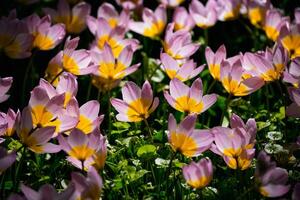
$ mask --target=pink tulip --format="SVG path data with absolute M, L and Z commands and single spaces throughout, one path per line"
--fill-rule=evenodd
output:
M 10 137 L 15 133 L 16 125 L 16 119 L 20 116 L 19 109 L 16 114 L 12 109 L 8 109 L 8 110 L 7 114 L 0 112 L 0 135 Z
M 266 17 L 266 12 L 270 9 L 271 5 L 270 0 L 263 1 L 257 0 L 251 0 L 253 1 L 248 1 L 246 5 L 248 12 L 248 17 L 251 23 L 255 26 L 259 27 L 263 27 L 265 23 Z
M 217 4 L 216 10 L 217 10 L 218 15 L 218 19 L 221 21 L 225 21 L 232 20 L 238 17 L 242 3 L 242 0 L 216 0 Z
M 59 0 L 57 7 L 57 10 L 56 10 L 49 8 L 43 8 L 43 10 L 46 14 L 50 15 L 54 22 L 57 23 L 61 23 L 65 24 L 66 30 L 69 33 L 78 34 L 82 32 L 86 27 L 86 19 L 87 17 L 90 13 L 91 7 L 88 3 L 84 2 L 81 2 L 75 5 L 71 10 L 70 6 L 66 0 Z
M 194 157 L 198 156 L 202 153 L 210 148 L 213 141 L 213 136 L 210 130 L 196 130 L 194 129 L 197 117 L 196 115 L 190 115 L 186 117 L 177 126 L 176 120 L 172 114 L 170 113 L 168 123 L 168 141 L 175 152 L 179 152 L 188 157 Z
M 0 103 L 4 102 L 5 101 L 10 97 L 8 96 L 10 95 L 6 94 L 11 87 L 13 82 L 13 78 L 11 77 L 7 77 L 5 78 L 0 78 Z
M 179 80 L 175 78 L 170 81 L 170 94 L 167 92 L 164 93 L 165 98 L 170 105 L 175 109 L 181 112 L 185 112 L 189 114 L 198 114 L 202 113 L 208 109 L 215 103 L 217 99 L 217 95 L 216 94 L 204 95 L 203 97 L 203 88 L 201 79 L 199 78 L 195 80 L 190 88 Z
M 207 62 L 210 73 L 213 77 L 215 80 L 220 81 L 221 63 L 224 60 L 226 60 L 226 49 L 224 45 L 221 45 L 215 53 L 212 51 L 210 47 L 206 47 L 205 52 L 206 62 Z
M 7 153 L 6 149 L 2 147 L 0 147 L 0 175 L 16 161 L 16 158 L 17 156 L 15 152 Z
M 296 24 L 294 25 L 289 25 L 291 26 L 286 25 L 282 27 L 280 32 L 279 39 L 282 45 L 289 53 L 290 58 L 293 59 L 300 56 L 300 24 Z
M 137 8 L 143 5 L 143 0 L 116 0 L 117 4 L 121 5 L 125 10 L 132 10 Z
M 294 87 L 299 88 L 300 84 L 300 58 L 296 58 L 292 60 L 289 67 L 284 73 L 283 81 L 284 81 L 293 85 Z
M 268 38 L 276 42 L 280 33 L 280 29 L 286 24 L 289 22 L 289 18 L 285 17 L 283 17 L 283 15 L 280 10 L 276 9 L 271 9 L 267 11 L 266 15 L 266 19 L 264 27 L 265 32 Z
M 180 5 L 180 4 L 184 2 L 184 0 L 160 0 L 160 2 L 164 5 L 168 6 L 169 7 L 176 7 Z
M 122 89 L 123 100 L 115 98 L 111 98 L 111 103 L 115 109 L 120 113 L 116 117 L 118 121 L 137 122 L 147 119 L 150 115 L 157 107 L 159 103 L 158 97 L 153 98 L 153 92 L 150 84 L 147 80 L 143 85 L 141 90 L 134 82 L 128 81 Z
M 300 90 L 298 87 L 297 89 L 293 88 L 289 88 L 290 99 L 292 100 L 292 104 L 289 105 L 286 110 L 286 114 L 289 116 L 294 117 L 300 117 Z
M 198 162 L 197 163 L 193 161 L 188 165 L 187 165 L 182 168 L 184 177 L 188 185 L 189 185 L 194 188 L 199 189 L 206 187 L 211 181 L 213 177 L 213 166 L 211 160 L 208 158 L 203 158 Z
M 177 7 L 174 12 L 173 19 L 174 27 L 175 31 L 182 30 L 190 31 L 194 28 L 195 24 L 194 20 L 192 18 L 188 12 L 184 7 Z
M 131 30 L 139 34 L 143 35 L 147 37 L 154 38 L 159 37 L 159 36 L 163 31 L 166 25 L 167 21 L 167 17 L 166 10 L 165 6 L 161 5 L 159 6 L 158 6 L 154 12 L 148 8 L 144 8 L 143 13 L 143 22 L 130 22 L 129 27 Z

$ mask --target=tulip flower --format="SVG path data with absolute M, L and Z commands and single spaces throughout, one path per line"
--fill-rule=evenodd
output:
M 160 0 L 160 2 L 164 5 L 168 6 L 169 7 L 176 7 L 180 5 L 180 4 L 184 2 L 184 0 Z
M 17 156 L 15 152 L 7 153 L 6 149 L 4 147 L 0 147 L 0 175 L 16 161 L 16 158 Z
M 31 116 L 31 112 L 29 107 L 25 107 L 22 112 L 17 128 L 17 133 L 20 139 L 21 143 L 27 147 L 32 151 L 36 153 L 55 153 L 60 151 L 61 150 L 59 146 L 48 142 L 50 141 L 50 140 L 53 136 L 55 131 L 55 127 L 53 126 L 48 126 L 44 128 L 33 127 L 33 120 Z
M 170 113 L 168 123 L 168 141 L 175 152 L 179 152 L 188 157 L 194 157 L 198 156 L 205 151 L 210 148 L 213 141 L 213 137 L 210 130 L 196 130 L 194 129 L 197 117 L 196 115 L 190 115 L 186 117 L 177 126 L 176 120 L 172 114 Z
M 8 77 L 4 78 L 0 78 L 0 103 L 4 102 L 5 101 L 10 97 L 8 96 L 10 95 L 6 94 L 11 87 L 11 86 L 13 82 L 13 78 L 11 77 Z
M 201 46 L 198 44 L 192 43 L 191 34 L 187 31 L 181 30 L 174 32 L 173 31 L 174 27 L 174 23 L 167 25 L 167 27 L 163 46 L 165 52 L 175 59 L 178 60 L 186 59 L 193 55 L 199 48 Z
M 162 5 L 158 6 L 154 12 L 146 7 L 143 11 L 143 22 L 130 22 L 129 24 L 129 28 L 133 31 L 139 34 L 143 35 L 147 37 L 154 38 L 158 37 L 163 31 L 167 22 L 167 17 L 166 10 L 165 6 Z
M 299 88 L 300 84 L 300 58 L 296 58 L 292 60 L 290 64 L 289 69 L 286 69 L 286 71 L 284 73 L 283 81 L 290 83 L 294 86 L 294 87 Z
M 226 90 L 226 91 L 232 95 L 237 96 L 245 96 L 250 94 L 254 92 L 260 88 L 264 85 L 264 80 L 258 77 L 249 77 L 243 78 L 244 75 L 245 77 L 245 69 L 242 68 L 240 59 L 235 60 L 237 59 L 234 58 L 235 61 L 230 63 L 230 61 L 226 60 L 221 63 L 221 69 L 220 78 L 223 86 Z
M 210 47 L 206 47 L 205 52 L 206 62 L 207 62 L 210 73 L 213 77 L 215 80 L 220 81 L 221 62 L 226 59 L 226 49 L 224 45 L 221 45 L 215 53 L 214 54 Z
M 278 47 L 273 51 L 275 52 L 270 52 L 270 50 L 267 50 L 264 58 L 262 55 L 250 53 L 245 53 L 243 57 L 242 58 L 242 67 L 247 71 L 244 73 L 248 74 L 253 77 L 259 77 L 263 79 L 263 80 L 267 82 L 277 80 L 280 78 L 288 61 L 288 55 L 284 48 L 282 47 Z
M 183 175 L 188 185 L 189 185 L 194 188 L 199 189 L 206 187 L 211 181 L 213 176 L 213 166 L 211 160 L 208 158 L 203 158 L 198 162 L 197 163 L 193 161 L 188 165 L 187 165 L 182 168 L 183 172 Z
M 53 97 L 49 96 L 46 89 L 41 86 L 36 86 L 31 93 L 31 96 L 29 102 L 29 108 L 31 113 L 33 126 L 34 128 L 39 127 L 56 126 L 55 134 L 62 132 L 67 131 L 75 127 L 78 122 L 78 116 L 75 117 L 64 111 L 65 94 L 60 94 Z
M 72 181 L 75 185 L 75 191 L 71 199 L 100 199 L 101 191 L 103 186 L 103 182 L 101 177 L 96 170 L 92 167 L 90 167 L 87 173 L 87 175 L 85 178 L 83 175 L 76 172 L 72 172 L 71 177 L 72 177 Z
M 127 10 L 131 10 L 136 9 L 136 8 L 141 6 L 142 4 L 143 6 L 143 0 L 116 0 L 117 4 L 121 5 L 123 8 L 123 9 Z
M 101 137 L 99 133 L 94 132 L 88 135 L 77 129 L 73 129 L 67 138 L 63 137 L 62 135 L 58 135 L 58 137 L 59 143 L 63 151 L 65 151 L 68 155 L 68 156 L 67 160 L 76 167 L 80 168 L 83 170 L 87 167 L 85 163 L 90 159 L 92 159 L 94 154 L 101 148 Z M 81 166 L 77 164 L 80 162 Z
M 190 60 L 186 62 L 181 66 L 179 65 L 177 61 L 167 54 L 166 53 L 162 53 L 164 54 L 161 54 L 161 60 L 162 64 L 161 67 L 163 71 L 165 71 L 169 78 L 172 79 L 176 78 L 183 82 L 193 78 L 196 76 L 203 70 L 204 66 L 205 65 L 202 65 L 198 67 L 196 67 L 196 63 L 192 60 Z
M 44 77 L 48 82 L 52 82 L 52 85 L 57 86 L 59 79 L 57 77 L 62 71 L 63 67 L 62 60 L 63 51 L 60 51 L 57 55 L 52 58 L 48 64 L 48 65 L 45 71 L 45 77 Z
M 89 27 L 91 32 L 94 34 L 95 34 L 98 28 L 97 25 L 97 19 L 102 18 L 106 20 L 111 28 L 113 29 L 117 27 L 117 26 L 121 26 L 125 28 L 127 28 L 129 21 L 129 12 L 124 10 L 119 14 L 112 4 L 108 3 L 104 3 L 98 8 L 97 17 L 97 18 L 91 17 L 93 16 L 88 16 L 87 21 Z
M 9 57 L 15 59 L 21 59 L 26 58 L 31 56 L 31 52 L 30 52 L 33 41 L 34 38 L 28 32 L 27 27 L 25 22 L 17 19 L 16 19 L 14 15 L 12 18 L 8 17 L 4 17 L 0 19 L 0 33 L 1 37 L 0 42 L 0 49 Z
M 65 24 L 66 30 L 68 33 L 77 34 L 81 33 L 86 27 L 86 19 L 87 17 L 90 13 L 91 7 L 88 3 L 82 2 L 79 3 L 74 6 L 71 11 L 69 4 L 66 0 L 59 0 L 57 8 L 57 11 L 53 9 L 49 8 L 43 8 L 43 11 L 47 14 L 49 14 L 55 23 L 61 23 Z
M 118 121 L 133 122 L 138 122 L 147 119 L 150 115 L 157 107 L 159 103 L 158 97 L 153 98 L 153 94 L 151 86 L 147 80 L 143 85 L 141 90 L 134 82 L 128 81 L 122 89 L 123 100 L 115 98 L 111 98 L 111 103 L 115 109 L 120 113 L 116 117 Z
M 71 73 L 75 75 L 83 75 L 90 74 L 96 70 L 96 66 L 91 66 L 90 64 L 91 60 L 90 53 L 89 51 L 83 49 L 77 50 L 75 50 L 78 45 L 79 39 L 79 37 L 78 37 L 71 40 L 68 38 L 65 44 L 65 45 L 62 56 L 62 61 L 63 69 L 66 71 Z
M 254 26 L 261 27 L 265 24 L 266 13 L 269 9 L 271 5 L 270 1 L 268 0 L 264 1 L 254 0 L 253 1 L 249 1 L 247 4 L 248 13 L 248 17 L 250 21 Z
M 289 88 L 290 99 L 292 100 L 292 104 L 289 105 L 286 110 L 286 114 L 289 116 L 294 117 L 300 117 L 300 90 L 298 87 L 297 89 L 293 88 Z
M 257 128 L 256 127 L 256 123 L 254 119 L 249 119 L 245 125 L 243 121 L 238 115 L 232 114 L 230 122 L 231 128 L 220 127 L 216 127 L 211 130 L 213 134 L 215 139 L 212 145 L 211 150 L 215 153 L 223 157 L 223 158 L 226 163 L 230 168 L 235 169 L 239 168 L 243 170 L 247 169 L 250 165 L 255 153 L 255 149 L 254 148 L 256 132 Z
M 125 47 L 121 52 L 118 57 L 114 57 L 112 48 L 107 44 L 105 44 L 103 51 L 101 54 L 97 52 L 92 51 L 91 54 L 92 58 L 92 62 L 98 67 L 98 70 L 94 72 L 93 84 L 97 87 L 102 91 L 112 90 L 111 89 L 117 86 L 121 79 L 129 75 L 137 70 L 140 65 L 141 64 L 137 64 L 130 66 L 133 56 L 134 52 L 130 46 Z
M 174 12 L 173 17 L 173 23 L 175 24 L 174 27 L 175 31 L 182 30 L 190 31 L 194 28 L 195 24 L 194 20 L 191 17 L 187 10 L 183 7 L 177 7 Z
M 49 184 L 46 184 L 40 187 L 41 188 L 37 191 L 36 191 L 25 185 L 21 183 L 21 190 L 24 195 L 25 195 L 26 199 L 34 200 L 45 199 L 58 199 L 56 200 L 65 199 L 70 199 L 72 196 L 75 190 L 75 186 L 74 183 L 69 184 L 69 186 L 63 192 L 59 193 L 57 193 L 57 192 L 53 186 Z
M 283 26 L 281 29 L 280 33 L 279 40 L 283 46 L 289 53 L 290 58 L 293 59 L 299 56 L 300 56 L 300 24 L 294 24 L 296 25 L 287 26 Z
M 40 86 L 45 89 L 49 98 L 52 98 L 56 96 L 61 94 L 65 94 L 64 107 L 66 107 L 69 102 L 71 99 L 71 98 L 76 96 L 78 90 L 78 86 L 77 79 L 75 76 L 70 73 L 66 72 L 64 72 L 58 77 L 57 81 L 58 80 L 57 84 L 55 88 L 48 82 L 43 79 L 40 79 L 40 81 L 39 86 Z
M 232 20 L 238 17 L 240 10 L 242 1 L 240 0 L 215 0 L 217 1 L 217 5 L 216 9 L 218 14 L 218 19 L 221 21 L 225 21 Z
M 15 113 L 12 109 L 9 109 L 7 113 L 8 114 L 2 113 L 0 111 L 0 135 L 10 137 L 15 133 L 16 125 L 16 120 L 20 114 L 18 109 L 17 113 Z
M 92 43 L 91 48 L 92 51 L 97 51 L 100 53 L 103 51 L 106 43 L 112 48 L 113 53 L 114 57 L 118 57 L 122 51 L 126 46 L 131 46 L 134 52 L 138 47 L 139 42 L 135 39 L 124 39 L 126 31 L 126 28 L 122 26 L 118 26 L 112 29 L 110 25 L 109 26 L 109 21 L 103 18 L 98 18 L 95 22 L 93 19 L 89 18 L 87 20 L 87 24 L 90 30 L 95 36 L 96 38 L 94 42 Z
M 165 98 L 170 105 L 175 109 L 181 112 L 184 112 L 190 114 L 198 114 L 202 113 L 208 109 L 215 103 L 217 99 L 217 95 L 216 94 L 204 95 L 203 97 L 203 88 L 201 79 L 199 78 L 195 80 L 190 88 L 179 80 L 175 78 L 170 81 L 170 95 L 168 92 L 164 92 L 164 94 Z
M 204 6 L 201 2 L 197 0 L 193 0 L 189 6 L 189 11 L 191 15 L 197 26 L 203 29 L 206 29 L 212 26 L 214 26 L 217 20 L 217 13 L 216 9 L 217 5 L 215 1 L 216 0 L 209 0 L 206 4 L 206 6 Z
M 42 18 L 35 14 L 32 14 L 32 15 L 26 18 L 25 20 L 30 33 L 34 37 L 33 46 L 33 47 L 37 48 L 41 50 L 49 50 L 54 48 L 64 39 L 65 33 L 65 28 L 64 24 L 56 24 L 52 26 L 51 25 L 51 19 L 48 15 Z
M 99 127 L 102 121 L 103 121 L 104 115 L 98 116 L 100 109 L 100 105 L 98 101 L 93 100 L 85 103 L 85 104 L 80 107 L 79 112 L 80 112 L 79 117 L 79 121 L 75 128 L 76 128 L 82 131 L 83 133 L 88 134 L 89 134 L 95 131 L 96 129 L 99 130 Z
M 256 181 L 259 185 L 259 191 L 263 196 L 268 197 L 279 197 L 285 194 L 289 191 L 290 187 L 290 185 L 286 185 L 286 184 L 288 180 L 288 173 L 285 169 L 278 167 L 276 167 L 276 163 L 270 161 L 270 157 L 263 151 L 261 151 L 258 156 L 257 159 L 257 166 L 255 172 L 255 177 Z
M 288 23 L 289 19 L 290 18 L 284 17 L 283 18 L 281 11 L 277 9 L 269 9 L 266 14 L 266 18 L 265 22 L 264 27 L 265 32 L 268 38 L 274 41 L 274 42 L 277 41 L 281 29 L 284 25 Z

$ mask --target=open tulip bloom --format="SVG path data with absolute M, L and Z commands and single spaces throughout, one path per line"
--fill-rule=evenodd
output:
M 194 188 L 199 189 L 201 189 L 207 186 L 211 181 L 213 177 L 213 166 L 211 160 L 208 158 L 203 158 L 198 162 L 197 163 L 193 161 L 188 165 L 187 165 L 182 168 L 183 174 L 184 177 L 188 185 L 189 185 Z
M 138 7 L 139 7 L 143 4 L 143 0 L 116 0 L 116 2 L 120 5 L 126 10 L 132 10 L 137 8 Z
M 243 121 L 238 115 L 233 114 L 230 122 L 231 128 L 220 127 L 216 127 L 211 130 L 214 136 L 214 143 L 211 148 L 212 151 L 217 154 L 222 156 L 227 165 L 233 169 L 241 168 L 239 169 L 243 170 L 247 169 L 250 165 L 253 158 L 255 154 L 254 143 L 255 145 L 256 127 L 256 123 L 254 119 L 249 119 L 245 125 Z
M 112 106 L 120 113 L 116 117 L 118 121 L 133 122 L 137 122 L 142 121 L 148 118 L 152 112 L 156 109 L 159 103 L 158 97 L 153 98 L 153 92 L 150 84 L 147 80 L 143 85 L 141 90 L 134 82 L 129 81 L 123 86 L 122 91 L 123 100 L 115 98 L 112 98 L 111 101 Z
M 289 67 L 283 74 L 283 81 L 289 83 L 293 85 L 294 87 L 299 88 L 300 84 L 300 58 L 296 58 L 292 60 Z
M 224 60 L 226 60 L 226 47 L 223 45 L 221 45 L 215 53 L 212 51 L 210 47 L 206 47 L 205 52 L 206 62 L 207 62 L 210 73 L 213 77 L 215 80 L 220 81 L 220 79 L 221 73 L 220 75 L 221 67 L 221 62 Z
M 288 174 L 287 170 L 279 167 L 276 167 L 276 163 L 270 161 L 270 156 L 269 156 L 263 151 L 262 151 L 258 154 L 257 161 L 257 166 L 255 172 L 255 177 L 259 187 L 259 191 L 263 196 L 268 197 L 279 197 L 285 194 L 289 191 L 290 187 L 291 186 L 286 184 L 288 180 Z
M 281 28 L 289 22 L 289 18 L 285 17 L 283 17 L 281 11 L 277 9 L 271 9 L 267 11 L 266 15 L 266 19 L 264 27 L 264 29 L 268 38 L 274 41 L 274 42 L 277 41 L 278 37 L 280 33 Z
M 82 32 L 86 27 L 86 23 L 85 22 L 87 17 L 90 13 L 91 7 L 88 3 L 82 2 L 79 3 L 74 6 L 71 11 L 70 6 L 66 0 L 59 0 L 57 7 L 57 10 L 56 10 L 49 8 L 42 8 L 45 13 L 50 15 L 54 22 L 58 23 L 62 23 L 65 24 L 66 30 L 69 33 L 78 34 Z
M 167 74 L 170 79 L 172 79 L 176 78 L 183 82 L 191 79 L 195 77 L 200 74 L 204 67 L 204 65 L 197 67 L 195 62 L 192 60 L 187 61 L 185 62 L 180 66 L 176 60 L 167 54 L 166 53 L 162 53 L 164 54 L 161 54 L 161 60 L 162 64 L 161 67 L 163 71 Z
M 170 81 L 170 93 L 166 92 L 164 92 L 164 94 L 165 98 L 170 105 L 175 109 L 181 112 L 184 112 L 188 114 L 200 114 L 207 110 L 208 109 L 215 103 L 217 99 L 217 95 L 215 94 L 203 95 L 203 88 L 201 79 L 199 78 L 195 80 L 190 88 L 179 80 L 175 78 Z
M 103 91 L 110 90 L 118 84 L 120 80 L 136 71 L 141 64 L 137 64 L 130 66 L 132 61 L 134 51 L 132 50 L 131 46 L 126 46 L 120 53 L 118 57 L 114 57 L 113 53 L 113 49 L 106 43 L 105 44 L 102 53 L 100 53 L 93 51 L 91 53 L 92 58 L 92 62 L 99 68 L 94 72 L 93 81 L 94 85 Z
M 154 12 L 148 8 L 144 8 L 142 19 L 143 17 L 143 22 L 135 22 L 133 21 L 129 23 L 129 28 L 133 31 L 147 37 L 154 38 L 158 37 L 163 31 L 166 25 L 167 21 L 167 17 L 166 10 L 165 6 L 161 5 L 159 6 L 158 6 Z
M 20 114 L 19 109 L 16 113 L 11 109 L 9 109 L 7 113 L 8 114 L 0 112 L 0 136 L 4 136 L 11 137 L 15 132 L 16 124 L 16 120 L 19 116 Z
M 172 114 L 170 113 L 168 123 L 168 140 L 172 148 L 175 152 L 179 152 L 188 157 L 194 157 L 198 156 L 202 153 L 210 148 L 213 141 L 213 136 L 210 130 L 198 130 L 194 129 L 197 117 L 196 115 L 190 115 L 186 117 L 177 125 L 176 120 Z
M 179 30 L 183 30 L 190 31 L 194 28 L 195 24 L 194 20 L 191 17 L 187 10 L 183 7 L 177 7 L 174 12 L 173 18 L 174 28 L 176 31 Z
M 280 32 L 279 39 L 279 40 L 283 46 L 289 53 L 290 58 L 293 59 L 300 56 L 300 24 L 297 24 L 293 25 L 286 25 L 282 27 Z

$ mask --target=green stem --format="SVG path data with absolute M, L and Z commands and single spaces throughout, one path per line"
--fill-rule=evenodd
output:
M 207 94 L 211 93 L 210 92 L 213 88 L 217 81 L 214 79 L 212 83 L 212 85 L 211 83 L 206 93 Z
M 90 97 L 92 86 L 92 80 L 90 80 L 89 83 L 87 92 L 86 101 L 88 101 Z
M 203 200 L 203 196 L 202 189 L 198 189 L 199 199 L 199 200 Z
M 108 104 L 108 118 L 109 116 L 108 121 L 109 121 L 108 126 L 108 132 L 110 135 L 111 131 L 111 104 L 110 100 L 111 96 L 110 89 L 108 92 L 108 102 L 107 100 Z
M 53 84 L 56 79 L 65 71 L 63 70 L 62 70 L 51 80 L 50 84 Z
M 149 163 L 152 175 L 154 180 L 154 182 L 155 186 L 157 182 L 156 183 L 156 178 L 152 165 L 152 163 Z
M 170 159 L 169 165 L 168 166 L 167 171 L 165 175 L 165 176 L 166 181 L 167 179 L 166 188 L 168 188 L 169 182 L 169 176 L 171 172 L 173 160 L 174 160 L 177 154 L 177 151 L 173 153 Z
M 208 46 L 209 40 L 209 38 L 208 29 L 204 29 L 204 33 L 205 45 Z
M 225 114 L 226 111 L 227 113 L 227 109 L 228 110 L 231 98 L 231 96 L 233 95 L 229 94 L 226 100 L 226 106 L 224 110 L 223 109 L 222 114 L 220 120 L 220 125 L 222 126 L 224 120 Z
M 101 90 L 99 88 L 97 96 L 97 101 L 100 102 L 101 96 Z
M 14 191 L 18 191 L 17 190 L 19 183 L 18 177 L 20 168 L 22 164 L 24 159 L 25 147 L 23 147 L 21 154 L 21 156 L 16 169 L 14 179 Z
M 153 141 L 153 138 L 152 131 L 147 120 L 148 119 L 144 119 L 144 121 L 148 130 L 149 136 L 150 136 L 152 141 Z

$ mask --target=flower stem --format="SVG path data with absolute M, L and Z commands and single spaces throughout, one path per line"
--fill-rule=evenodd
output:
M 51 80 L 50 84 L 53 84 L 56 79 L 65 71 L 63 70 L 62 70 Z
M 22 88 L 21 103 L 23 106 L 25 102 L 24 103 L 25 99 L 25 92 L 27 84 L 26 84 L 28 80 L 29 76 L 29 74 L 30 74 L 33 67 L 34 67 L 34 63 L 35 53 L 36 55 L 35 51 L 33 51 L 27 67 L 26 70 L 24 77 Z
M 227 98 L 225 103 L 226 103 L 225 109 L 222 111 L 222 114 L 220 120 L 220 125 L 222 126 L 224 120 L 225 114 L 226 111 L 227 113 L 227 109 L 228 110 L 231 98 L 232 95 L 230 93 Z
M 152 131 L 147 120 L 148 119 L 144 119 L 144 121 L 148 130 L 149 136 L 150 136 L 152 141 L 153 141 L 153 138 Z
M 21 155 L 20 159 L 16 168 L 14 179 L 14 191 L 17 191 L 19 183 L 18 177 L 20 168 L 22 164 L 24 159 L 25 147 L 22 147 Z
M 109 135 L 111 132 L 111 101 L 110 103 L 111 93 L 109 89 L 108 94 L 108 102 L 107 100 L 108 104 L 108 122 L 109 120 L 108 125 L 108 131 Z
M 165 179 L 167 180 L 166 187 L 167 188 L 168 188 L 169 182 L 169 176 L 171 173 L 172 165 L 173 161 L 175 158 L 177 154 L 177 151 L 173 153 L 170 159 L 169 165 L 168 166 L 167 171 L 165 175 Z

